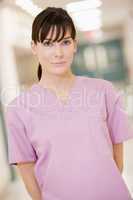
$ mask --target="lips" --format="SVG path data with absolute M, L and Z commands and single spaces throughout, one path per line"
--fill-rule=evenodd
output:
M 65 66 L 65 63 L 67 62 L 60 62 L 56 63 L 52 63 L 53 66 L 57 67 L 61 67 Z
M 51 63 L 54 64 L 63 64 L 67 62 L 59 62 L 57 63 Z

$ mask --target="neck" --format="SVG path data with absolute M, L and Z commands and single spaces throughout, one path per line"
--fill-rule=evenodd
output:
M 75 75 L 70 71 L 69 72 L 62 75 L 51 74 L 47 73 L 46 72 L 42 73 L 42 76 L 39 82 L 39 84 L 43 86 L 43 87 L 56 89 L 60 89 L 69 88 L 69 87 L 71 83 L 75 79 Z

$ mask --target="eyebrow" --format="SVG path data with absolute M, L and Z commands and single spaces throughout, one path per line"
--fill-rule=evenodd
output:
M 73 37 L 69 36 L 68 37 L 64 37 L 63 40 L 65 39 L 69 39 Z M 46 41 L 50 41 L 52 40 L 47 38 L 43 41 L 48 40 Z

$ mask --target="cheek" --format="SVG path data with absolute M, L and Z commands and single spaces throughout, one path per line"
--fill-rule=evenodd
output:
M 66 50 L 66 57 L 69 58 L 73 58 L 74 54 L 74 49 L 72 48 L 70 48 Z
M 50 60 L 50 55 L 51 55 L 49 51 L 46 51 L 42 50 L 44 51 L 41 50 L 38 54 L 38 58 L 42 61 L 46 60 L 45 61 L 45 62 Z

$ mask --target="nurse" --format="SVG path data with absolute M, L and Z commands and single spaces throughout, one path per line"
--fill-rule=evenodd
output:
M 74 75 L 71 69 L 71 65 L 75 54 L 77 50 L 76 31 L 72 19 L 63 8 L 48 7 L 35 17 L 32 27 L 32 37 L 31 48 L 39 63 L 38 70 L 38 82 L 33 84 L 29 89 L 24 91 L 13 100 L 7 107 L 6 120 L 8 131 L 8 148 L 9 164 L 13 165 L 17 165 L 25 185 L 27 191 L 33 200 L 119 200 L 131 200 L 131 196 L 121 175 L 123 168 L 123 142 L 128 139 L 133 138 L 133 132 L 129 126 L 128 118 L 123 109 L 122 95 L 114 87 L 111 82 L 105 80 Z

